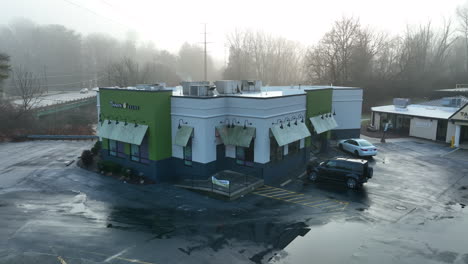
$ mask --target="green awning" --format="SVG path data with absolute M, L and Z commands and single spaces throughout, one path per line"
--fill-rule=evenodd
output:
M 186 147 L 190 137 L 191 137 L 193 131 L 193 127 L 187 126 L 182 126 L 177 130 L 175 138 L 175 144 L 184 147 Z
M 328 131 L 337 127 L 338 125 L 335 120 L 332 114 L 330 112 L 329 114 L 321 115 L 309 118 L 317 134 L 320 134 L 324 132 Z M 323 115 L 323 120 L 322 118 Z M 326 116 L 331 116 L 329 117 Z
M 217 130 L 222 140 L 225 145 L 233 145 L 243 147 L 249 147 L 252 140 L 255 135 L 255 127 L 248 127 L 244 128 L 243 126 L 235 126 L 232 128 L 230 128 L 224 125 L 225 126 L 220 126 L 216 127 Z
M 233 129 L 232 127 L 230 132 L 232 133 L 230 134 L 231 140 L 231 144 L 237 146 L 244 147 L 248 148 L 249 147 L 252 140 L 255 135 L 255 127 L 251 127 L 235 126 Z
M 283 128 L 277 125 L 272 127 L 271 126 L 271 131 L 277 142 L 279 146 L 283 146 L 302 139 L 307 137 L 311 135 L 309 131 L 304 123 L 301 122 L 296 125 L 294 124 L 289 125 L 291 126 L 285 125 L 283 123 Z
M 136 145 L 140 145 L 146 133 L 148 126 L 139 124 L 131 123 L 127 123 L 125 126 L 125 122 L 121 121 L 116 125 L 116 121 L 111 121 L 110 125 L 108 120 L 104 120 L 103 124 L 98 124 L 99 126 L 98 132 L 98 136 L 109 139 L 128 143 Z
M 226 145 L 231 145 L 231 143 L 230 138 L 228 133 L 230 128 L 227 127 L 229 126 L 224 125 L 222 126 L 217 126 L 216 128 L 225 146 Z

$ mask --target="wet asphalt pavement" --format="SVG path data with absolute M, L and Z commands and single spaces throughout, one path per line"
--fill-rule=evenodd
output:
M 311 184 L 298 179 L 284 186 L 265 186 L 235 201 L 227 202 L 166 184 L 146 185 L 131 185 L 77 168 L 76 163 L 67 164 L 79 156 L 82 150 L 92 146 L 93 142 L 43 141 L 0 144 L 0 263 L 142 263 L 146 264 L 179 263 L 468 263 L 468 215 L 464 206 L 468 201 L 468 151 L 461 150 L 451 153 L 447 146 L 413 139 L 377 145 L 380 153 L 371 162 L 374 167 L 374 176 L 361 190 L 352 191 L 336 184 L 324 183 Z M 331 155 L 348 155 L 333 149 Z

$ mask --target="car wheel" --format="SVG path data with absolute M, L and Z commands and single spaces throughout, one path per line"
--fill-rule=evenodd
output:
M 343 145 L 341 144 L 339 144 L 339 149 L 343 151 Z
M 354 154 L 358 157 L 360 157 L 360 155 L 358 151 L 356 150 L 355 149 Z
M 313 182 L 314 182 L 316 181 L 318 176 L 317 174 L 318 173 L 314 171 L 310 173 L 309 176 L 309 180 Z
M 348 178 L 346 182 L 348 188 L 351 189 L 355 189 L 357 187 L 357 183 L 355 179 L 351 178 Z

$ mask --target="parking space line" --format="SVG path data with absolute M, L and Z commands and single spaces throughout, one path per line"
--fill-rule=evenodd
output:
M 276 197 L 281 196 L 281 198 L 285 198 L 282 196 L 287 195 L 291 195 L 291 192 L 287 192 L 279 194 L 271 195 L 272 197 Z
M 277 194 L 286 192 L 283 190 L 268 190 L 270 191 L 262 192 L 256 192 L 262 195 L 271 195 L 276 193 Z
M 258 188 L 252 193 L 258 195 L 277 200 L 304 206 L 311 208 L 315 208 L 323 210 L 327 212 L 334 212 L 343 211 L 346 207 L 350 203 L 318 196 L 308 196 L 301 193 L 295 192 L 285 189 L 265 185 L 259 188 Z
M 291 197 L 304 195 L 305 194 L 295 193 L 293 194 L 292 194 L 285 196 L 281 197 L 282 199 L 286 198 L 290 198 Z

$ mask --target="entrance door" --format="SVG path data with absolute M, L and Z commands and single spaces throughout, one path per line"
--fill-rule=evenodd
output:
M 460 142 L 460 144 L 464 144 L 468 143 L 468 126 L 464 125 L 461 125 Z
M 438 120 L 436 136 L 436 140 L 441 141 L 445 141 L 446 139 L 447 132 L 448 120 Z

